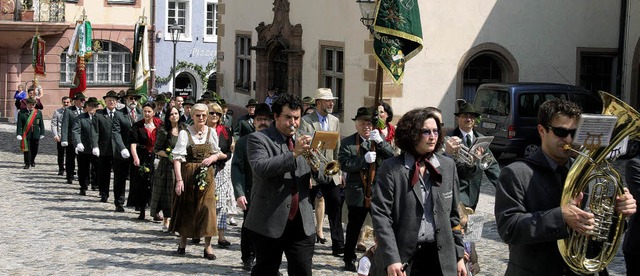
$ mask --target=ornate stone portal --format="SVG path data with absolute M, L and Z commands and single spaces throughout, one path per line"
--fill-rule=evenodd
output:
M 300 96 L 302 84 L 302 58 L 305 52 L 301 47 L 303 30 L 301 24 L 291 25 L 289 18 L 289 0 L 274 0 L 274 19 L 272 23 L 266 26 L 262 21 L 256 28 L 258 38 L 257 45 L 251 48 L 256 51 L 256 98 L 259 102 L 263 102 L 267 94 L 267 88 L 273 87 L 283 92 L 289 93 Z

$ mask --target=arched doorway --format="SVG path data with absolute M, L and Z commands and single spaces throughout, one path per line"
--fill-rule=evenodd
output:
M 183 72 L 176 75 L 175 94 L 176 96 L 189 97 L 189 96 L 195 99 L 197 99 L 195 91 L 197 91 L 197 87 L 196 82 L 194 76 L 187 72 Z
M 217 73 L 213 72 L 215 73 L 213 73 L 209 75 L 206 87 L 207 92 L 208 91 L 212 91 L 219 92 L 215 89 L 217 89 Z
M 470 49 L 462 58 L 458 68 L 457 92 L 456 97 L 472 102 L 474 98 L 478 86 L 485 83 L 508 82 L 518 82 L 518 65 L 515 59 L 507 49 L 495 43 L 484 43 Z

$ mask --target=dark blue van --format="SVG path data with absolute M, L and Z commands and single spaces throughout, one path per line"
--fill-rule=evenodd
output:
M 547 100 L 558 98 L 566 99 L 575 102 L 582 108 L 584 113 L 602 113 L 602 101 L 597 94 L 581 87 L 565 84 L 543 83 L 492 83 L 479 86 L 474 101 L 474 107 L 482 116 L 480 125 L 475 128 L 486 136 L 495 136 L 490 148 L 496 157 L 501 153 L 514 153 L 521 157 L 527 156 L 538 148 L 541 142 L 537 129 L 537 115 L 539 106 Z

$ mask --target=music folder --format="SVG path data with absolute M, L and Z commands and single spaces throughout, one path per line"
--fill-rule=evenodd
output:
M 337 146 L 338 142 L 340 138 L 340 132 L 322 131 L 315 131 L 312 140 L 310 147 L 312 149 L 318 149 L 335 150 Z

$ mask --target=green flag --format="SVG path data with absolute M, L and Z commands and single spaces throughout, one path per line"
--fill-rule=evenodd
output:
M 375 32 L 374 43 L 374 49 L 375 57 L 378 62 L 393 78 L 395 83 L 399 83 L 404 75 L 404 66 L 407 61 L 418 53 L 422 48 L 422 33 L 419 8 L 417 0 L 379 0 L 376 9 L 376 16 L 373 27 Z

